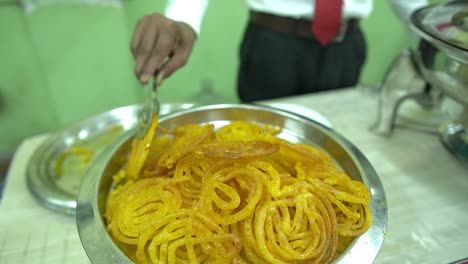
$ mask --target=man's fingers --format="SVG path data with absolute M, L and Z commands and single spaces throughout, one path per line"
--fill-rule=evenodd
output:
M 193 48 L 196 39 L 196 35 L 192 28 L 187 25 L 183 23 L 178 23 L 178 31 L 179 35 L 177 46 L 173 53 L 171 57 L 164 65 L 161 69 L 157 81 L 160 83 L 164 79 L 170 76 L 176 71 L 187 63 Z
M 131 50 L 135 60 L 135 74 L 141 83 L 147 83 L 156 70 L 160 68 L 160 73 L 156 77 L 158 82 L 162 82 L 162 78 L 166 78 L 178 69 L 186 64 L 191 52 L 196 36 L 195 32 L 188 25 L 171 20 L 159 14 L 153 14 L 150 16 L 146 16 L 137 23 L 131 44 Z
M 146 71 L 145 65 L 152 55 L 156 47 L 156 43 L 158 42 L 160 32 L 159 32 L 157 23 L 150 22 L 147 27 L 147 28 L 138 48 L 137 54 L 137 58 L 135 71 L 141 82 L 147 82 L 142 80 L 142 76 Z
M 137 25 L 133 36 L 131 45 L 131 49 L 133 56 L 135 59 L 135 65 L 134 69 L 135 75 L 139 80 L 141 74 L 141 70 L 148 56 L 140 52 L 140 46 L 142 46 L 143 40 L 148 32 L 149 31 L 148 27 L 151 26 L 150 21 L 151 23 L 151 18 L 150 16 L 146 16 L 140 20 Z M 150 29 L 153 30 L 155 29 Z
M 132 54 L 134 57 L 135 59 L 136 57 L 141 40 L 144 34 L 145 28 L 145 22 L 147 21 L 147 17 L 143 17 L 145 18 L 140 19 L 137 24 L 133 35 L 130 47 Z
M 141 54 L 137 53 L 137 56 L 135 62 L 135 74 L 138 79 L 140 82 L 144 83 L 146 83 L 142 81 L 142 70 L 147 59 L 147 57 L 143 54 Z
M 176 50 L 173 54 L 173 55 L 164 65 L 161 69 L 159 75 L 157 79 L 158 82 L 162 82 L 163 79 L 167 78 L 173 74 L 176 70 L 182 67 L 187 63 L 191 50 L 192 47 L 188 47 L 182 46 Z
M 160 68 L 164 61 L 174 50 L 176 46 L 176 40 L 173 34 L 171 34 L 166 31 L 161 31 L 159 35 L 155 45 L 150 56 L 146 61 L 142 69 L 140 81 L 144 83 L 148 81 L 157 69 Z

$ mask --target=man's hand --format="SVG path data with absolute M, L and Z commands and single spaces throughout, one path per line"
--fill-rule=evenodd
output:
M 186 64 L 191 52 L 197 36 L 194 30 L 186 24 L 169 19 L 160 14 L 155 13 L 144 17 L 140 19 L 136 26 L 131 44 L 131 50 L 136 62 L 135 67 L 135 74 L 141 83 L 146 83 L 151 77 L 157 69 L 160 69 L 158 76 L 156 76 L 156 82 L 161 83 L 163 79 L 167 78 L 175 71 Z

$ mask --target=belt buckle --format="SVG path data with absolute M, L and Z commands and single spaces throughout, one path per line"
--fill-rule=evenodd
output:
M 333 40 L 333 42 L 342 42 L 344 39 L 348 30 L 348 21 L 343 21 L 340 26 L 340 28 L 337 35 L 336 36 Z

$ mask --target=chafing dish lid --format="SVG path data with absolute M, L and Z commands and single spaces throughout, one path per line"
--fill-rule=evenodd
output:
M 411 21 L 412 25 L 420 35 L 428 41 L 435 40 L 443 42 L 453 47 L 465 52 L 468 51 L 468 0 L 456 0 L 454 1 L 449 1 L 443 4 L 433 5 L 419 9 L 411 15 Z

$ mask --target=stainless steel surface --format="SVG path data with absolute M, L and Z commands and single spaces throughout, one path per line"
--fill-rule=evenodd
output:
M 416 101 L 422 106 L 430 110 L 431 115 L 431 122 L 421 122 L 409 119 L 405 126 L 411 129 L 438 134 L 446 148 L 463 163 L 467 163 L 468 133 L 465 128 L 468 124 L 468 119 L 459 117 L 444 109 L 443 102 L 452 100 L 460 104 L 466 113 L 468 105 L 468 0 L 455 0 L 436 5 L 427 6 L 418 10 L 411 15 L 411 26 L 420 37 L 412 50 L 404 50 L 390 67 L 379 95 L 379 104 L 377 121 L 371 128 L 376 134 L 389 136 L 396 121 L 397 115 L 402 116 L 401 106 L 403 101 Z M 437 120 L 436 127 L 426 127 L 425 123 L 431 124 L 432 120 Z
M 446 124 L 441 128 L 441 132 L 440 137 L 445 147 L 464 165 L 468 167 L 468 110 L 466 107 L 458 119 L 455 122 Z
M 393 129 L 398 111 L 400 106 L 404 100 L 421 98 L 424 94 L 424 90 L 426 86 L 426 82 L 419 73 L 415 66 L 412 53 L 409 49 L 405 49 L 393 62 L 390 66 L 387 72 L 382 85 L 380 88 L 379 97 L 378 112 L 376 122 L 371 126 L 371 130 L 379 135 L 388 136 L 390 135 Z
M 404 128 L 432 134 L 439 134 L 439 130 L 442 125 L 450 121 L 450 116 L 447 110 L 447 106 L 449 98 L 443 96 L 439 89 L 431 88 L 427 81 L 422 76 L 415 61 L 415 54 L 409 49 L 405 49 L 397 56 L 389 67 L 383 82 L 377 91 L 378 99 L 377 115 L 376 119 L 370 127 L 371 131 L 379 135 L 388 137 L 392 134 L 395 127 Z
M 468 164 L 468 132 L 466 129 L 468 122 L 466 115 L 468 107 L 468 15 L 468 0 L 447 1 L 443 4 L 429 6 L 418 10 L 411 15 L 411 24 L 415 31 L 421 38 L 416 49 L 416 61 L 426 81 L 430 83 L 434 88 L 441 90 L 443 94 L 461 104 L 464 109 L 460 116 L 454 116 L 453 120 L 442 126 L 440 130 L 440 137 L 445 147 L 459 160 L 464 164 Z
M 446 94 L 463 105 L 468 106 L 468 50 L 462 46 L 455 45 L 448 39 L 442 39 L 431 34 L 421 22 L 425 17 L 438 7 L 437 5 L 423 8 L 418 10 L 411 15 L 411 23 L 412 27 L 421 38 L 417 50 L 417 61 L 424 77 L 431 85 L 441 90 Z M 465 32 L 466 36 L 461 39 L 464 45 L 468 45 L 468 32 Z M 462 3 L 465 9 L 468 7 L 468 1 L 455 1 Z
M 95 116 L 77 123 L 58 132 L 52 135 L 36 149 L 28 163 L 27 172 L 26 176 L 29 190 L 38 201 L 45 206 L 56 211 L 69 214 L 75 214 L 76 204 L 76 197 L 87 170 L 92 161 L 104 147 L 114 140 L 121 134 L 127 131 L 133 132 L 137 122 L 137 105 L 131 105 L 112 110 Z M 77 145 L 89 147 L 94 152 L 91 160 L 89 161 L 64 171 L 63 175 L 57 175 L 57 165 L 59 157 L 72 147 Z M 165 115 L 172 112 L 189 108 L 194 106 L 194 104 L 188 103 L 176 103 L 172 104 L 162 104 L 160 114 Z M 66 162 L 63 167 L 67 167 Z
M 136 134 L 139 139 L 143 138 L 147 133 L 151 124 L 153 119 L 153 115 L 159 115 L 160 108 L 160 104 L 156 94 L 157 85 L 157 81 L 152 78 L 144 85 L 144 98 L 142 103 L 138 111 L 138 129 Z M 156 71 L 155 76 L 159 75 Z M 151 86 L 151 80 L 152 80 L 153 84 Z
M 430 5 L 423 8 L 412 14 L 411 21 L 413 26 L 416 27 L 422 37 L 435 44 L 449 53 L 454 52 L 455 55 L 461 50 L 468 51 L 467 35 L 468 22 L 467 18 L 468 14 L 467 10 L 468 6 L 468 0 L 452 0 L 450 1 L 442 1 L 437 4 Z
M 160 124 L 166 128 L 171 129 L 186 123 L 204 123 L 209 122 L 218 127 L 235 120 L 241 119 L 283 127 L 283 130 L 279 137 L 295 142 L 301 142 L 315 145 L 322 148 L 332 155 L 343 169 L 354 179 L 362 180 L 371 192 L 371 202 L 370 206 L 373 217 L 373 224 L 366 233 L 355 239 L 347 250 L 335 261 L 341 263 L 372 263 L 380 249 L 386 234 L 387 224 L 387 203 L 382 184 L 377 174 L 369 162 L 355 146 L 334 131 L 307 118 L 264 106 L 244 105 L 214 105 L 194 108 L 161 118 Z M 90 168 L 79 193 L 76 220 L 81 242 L 88 256 L 93 263 L 127 263 L 131 262 L 112 241 L 105 228 L 102 215 L 105 209 L 105 202 L 112 183 L 112 176 L 123 164 L 121 157 L 129 152 L 132 134 L 128 132 L 100 154 Z
M 454 25 L 464 31 L 468 31 L 468 11 L 466 10 L 463 10 L 459 11 L 452 17 L 451 21 L 453 24 Z M 466 46 L 466 43 L 462 43 L 465 44 Z

